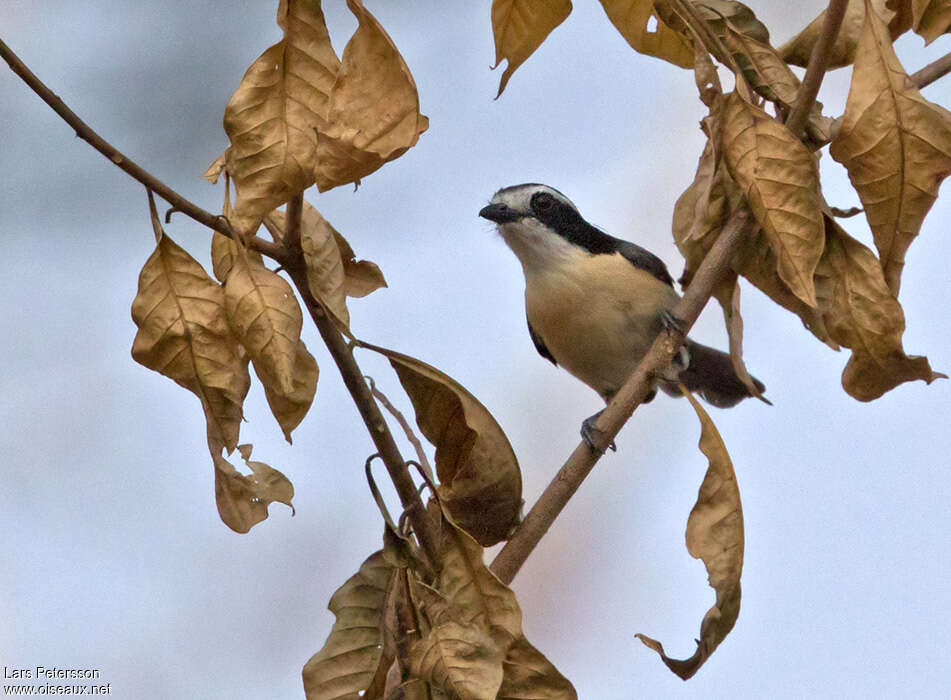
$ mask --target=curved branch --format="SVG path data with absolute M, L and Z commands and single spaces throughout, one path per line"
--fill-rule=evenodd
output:
M 57 114 L 74 129 L 77 135 L 137 181 L 166 200 L 174 208 L 207 227 L 234 239 L 237 235 L 224 217 L 204 210 L 163 183 L 106 141 L 90 127 L 38 78 L 4 42 L 0 39 L 0 54 L 14 72 Z M 250 247 L 279 262 L 284 262 L 284 247 L 253 235 L 245 241 Z
M 652 389 L 652 378 L 667 367 L 712 294 L 715 285 L 729 268 L 731 259 L 740 242 L 749 232 L 752 220 L 748 212 L 739 209 L 729 221 L 704 259 L 682 298 L 671 312 L 682 322 L 680 337 L 661 332 L 635 370 L 598 418 L 594 433 L 600 440 L 601 454 Z M 511 583 L 520 568 L 601 456 L 582 440 L 489 567 L 505 584 Z

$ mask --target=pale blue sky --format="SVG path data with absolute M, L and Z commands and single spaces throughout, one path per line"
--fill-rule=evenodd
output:
M 4 66 L 0 70 L 0 235 L 0 297 L 4 300 L 0 419 L 0 530 L 6 535 L 0 579 L 0 665 L 98 667 L 118 699 L 303 697 L 299 669 L 330 631 L 329 597 L 380 544 L 381 526 L 361 470 L 372 446 L 315 331 L 304 334 L 322 369 L 315 406 L 287 447 L 258 387 L 252 388 L 241 438 L 295 483 L 297 516 L 280 506 L 248 535 L 236 535 L 218 521 L 199 403 L 171 382 L 133 363 L 129 351 L 135 330 L 129 312 L 139 270 L 154 245 L 143 189 L 85 145 Z M 515 581 L 527 635 L 588 699 L 940 697 L 946 693 L 950 595 L 949 382 L 906 384 L 874 403 L 861 405 L 843 393 L 838 379 L 848 354 L 831 352 L 755 290 L 744 287 L 747 362 L 775 403 L 711 412 L 733 456 L 743 497 L 747 536 L 743 607 L 735 630 L 695 679 L 683 684 L 634 638 L 635 631 L 657 637 L 674 656 L 692 654 L 701 617 L 714 600 L 702 567 L 683 548 L 683 529 L 703 473 L 696 420 L 687 403 L 662 397 L 637 413 Z M 526 181 L 546 182 L 562 190 L 594 224 L 656 251 L 678 277 L 683 265 L 669 234 L 673 203 L 692 178 L 703 139 L 696 125 L 704 113 L 689 73 L 630 51 L 594 1 L 577 0 L 574 13 L 515 75 L 499 101 L 487 1 L 464 3 L 366 1 L 399 46 L 414 74 L 431 127 L 410 152 L 353 188 L 307 197 L 350 241 L 358 255 L 379 263 L 391 287 L 351 304 L 354 331 L 362 338 L 420 357 L 456 377 L 496 415 L 521 459 L 527 500 L 531 503 L 577 443 L 580 420 L 600 407 L 596 394 L 537 356 L 525 328 L 520 268 L 490 225 L 476 216 L 496 188 Z M 198 177 L 226 145 L 220 114 L 248 64 L 279 36 L 273 2 L 175 2 L 132 4 L 8 0 L 0 5 L 0 36 L 78 113 L 129 156 L 208 210 L 220 206 L 221 193 Z M 951 206 L 947 190 L 910 251 L 902 288 L 908 354 L 927 354 L 935 370 L 951 371 L 947 227 Z M 753 2 L 779 44 L 824 3 Z M 178 215 L 166 231 L 196 256 L 207 261 L 208 232 Z M 907 36 L 898 47 L 910 71 L 951 50 L 948 36 L 922 52 L 920 38 Z M 825 156 L 826 196 L 836 206 L 853 206 L 841 168 Z M 343 3 L 327 1 L 325 9 L 338 52 L 355 25 Z M 718 309 L 709 309 L 692 335 L 702 342 L 726 345 Z M 386 364 L 363 352 L 357 358 L 394 400 L 400 389 Z M 836 115 L 844 105 L 847 75 L 831 73 L 820 97 Z M 927 90 L 930 99 L 951 105 L 951 77 Z M 862 220 L 844 224 L 867 242 Z

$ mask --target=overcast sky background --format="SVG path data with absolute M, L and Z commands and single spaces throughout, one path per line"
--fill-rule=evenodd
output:
M 154 246 L 143 189 L 84 143 L 4 66 L 0 66 L 0 298 L 3 302 L 0 366 L 0 529 L 4 534 L 0 587 L 0 665 L 99 668 L 117 698 L 302 698 L 300 668 L 323 643 L 333 621 L 326 601 L 381 543 L 381 525 L 361 468 L 373 447 L 314 329 L 304 335 L 322 370 L 315 405 L 288 447 L 256 385 L 249 396 L 241 439 L 295 483 L 297 517 L 278 504 L 248 536 L 235 534 L 218 520 L 200 407 L 193 395 L 131 361 L 131 307 L 139 270 Z M 950 592 L 949 382 L 905 384 L 871 405 L 846 396 L 838 378 L 849 356 L 823 347 L 794 317 L 744 286 L 746 364 L 766 383 L 774 408 L 751 400 L 731 411 L 710 410 L 735 462 L 747 522 L 743 605 L 736 628 L 694 680 L 682 682 L 633 636 L 640 631 L 661 640 L 673 656 L 690 656 L 701 618 L 714 600 L 702 564 L 685 553 L 682 531 L 707 463 L 696 449 L 699 427 L 688 403 L 663 397 L 638 411 L 515 581 L 528 638 L 572 681 L 583 699 L 673 698 L 938 697 L 947 692 Z M 496 415 L 519 456 L 529 505 L 577 443 L 579 422 L 601 406 L 596 394 L 536 355 L 525 328 L 520 265 L 478 211 L 498 187 L 529 181 L 550 183 L 571 198 L 591 222 L 656 251 L 678 277 L 683 265 L 669 234 L 673 203 L 692 179 L 703 141 L 697 122 L 705 114 L 690 73 L 631 51 L 593 0 L 577 0 L 573 14 L 515 74 L 499 101 L 488 2 L 366 0 L 413 70 L 430 128 L 407 154 L 353 187 L 306 195 L 349 240 L 359 256 L 379 263 L 390 287 L 351 304 L 354 331 L 361 338 L 417 356 L 456 377 Z M 226 145 L 221 112 L 247 66 L 280 36 L 273 2 L 134 2 L 5 0 L 0 6 L 0 35 L 65 102 L 112 143 L 185 196 L 214 211 L 222 193 L 198 177 Z M 951 199 L 946 187 L 908 256 L 902 288 L 908 354 L 927 354 L 935 370 L 951 371 L 947 226 Z M 777 46 L 814 16 L 825 3 L 753 2 Z M 178 215 L 166 232 L 202 261 L 208 261 L 209 232 Z M 923 51 L 921 38 L 908 35 L 897 46 L 909 73 L 951 49 L 948 36 Z M 840 166 L 823 157 L 827 199 L 841 208 L 857 204 Z M 325 10 L 338 54 L 356 25 L 343 1 L 327 0 Z M 840 70 L 828 76 L 820 97 L 831 115 L 842 113 L 849 77 Z M 711 306 L 692 333 L 697 340 L 726 347 L 720 312 Z M 401 391 L 388 366 L 364 351 L 357 359 L 394 400 Z M 928 98 L 951 106 L 951 77 L 925 91 Z M 863 219 L 843 223 L 866 243 Z

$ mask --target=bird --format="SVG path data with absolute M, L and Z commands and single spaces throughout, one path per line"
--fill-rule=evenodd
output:
M 529 183 L 500 188 L 478 215 L 496 224 L 501 237 L 521 263 L 525 281 L 525 309 L 530 336 L 539 354 L 586 384 L 608 404 L 650 348 L 656 336 L 666 328 L 679 329 L 679 321 L 670 312 L 680 297 L 665 263 L 643 247 L 608 234 L 586 221 L 574 204 L 558 190 L 545 184 Z M 680 383 L 715 407 L 729 408 L 755 393 L 738 377 L 729 354 L 687 339 L 664 374 L 655 378 L 656 385 L 668 395 L 681 396 Z M 595 423 L 600 412 L 583 421 L 581 433 L 586 443 L 598 452 Z M 753 379 L 760 399 L 766 386 Z M 652 400 L 657 390 L 653 387 L 646 401 Z

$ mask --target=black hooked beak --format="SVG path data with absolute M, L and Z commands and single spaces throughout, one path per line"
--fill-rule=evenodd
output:
M 479 216 L 499 224 L 515 221 L 523 217 L 519 214 L 504 204 L 498 203 L 494 203 L 486 206 L 479 211 Z

